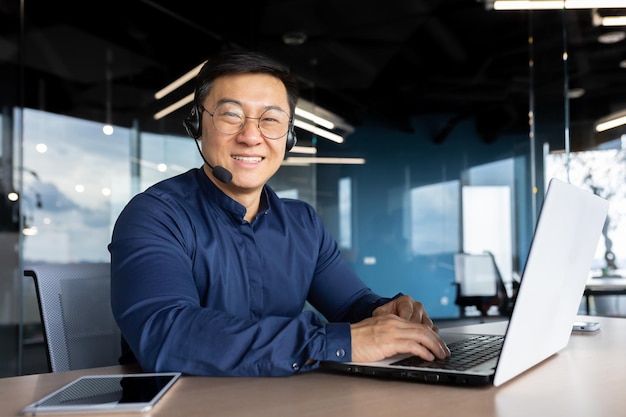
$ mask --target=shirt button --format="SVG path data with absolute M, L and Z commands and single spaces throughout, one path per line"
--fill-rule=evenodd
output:
M 343 358 L 345 355 L 345 350 L 343 349 L 338 349 L 336 352 L 336 356 L 339 358 Z
M 298 371 L 300 370 L 300 366 L 297 362 L 292 364 L 292 368 L 294 371 Z

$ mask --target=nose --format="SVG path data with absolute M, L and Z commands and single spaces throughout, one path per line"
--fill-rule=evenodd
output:
M 243 120 L 243 125 L 240 132 L 239 131 L 240 136 L 261 141 L 263 138 L 258 125 L 259 118 L 249 117 L 246 116 L 244 122 Z

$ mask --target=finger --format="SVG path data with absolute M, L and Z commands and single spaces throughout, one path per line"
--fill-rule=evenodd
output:
M 409 352 L 422 358 L 429 361 L 437 359 L 444 359 L 450 356 L 449 350 L 444 342 L 433 333 L 432 335 L 423 334 L 422 336 L 416 339 L 406 340 L 404 341 L 409 342 L 408 349 L 409 347 Z
M 406 342 L 410 342 L 410 352 L 419 356 L 427 360 L 432 360 L 435 358 L 424 354 L 423 349 L 430 351 L 436 357 L 440 359 L 446 358 L 450 356 L 450 352 L 445 342 L 439 337 L 437 328 L 433 328 L 424 323 L 417 323 L 414 321 L 406 321 L 400 320 L 394 321 L 394 328 L 399 332 L 398 337 Z M 429 320 L 430 320 L 425 313 L 421 313 Z
M 450 356 L 450 350 L 442 339 L 434 332 L 432 332 L 432 337 L 426 338 L 420 342 L 431 351 L 436 357 L 440 359 L 444 359 Z
M 428 315 L 428 314 L 424 312 L 421 318 L 421 320 L 420 322 L 428 326 L 432 329 L 434 326 L 434 324 L 432 320 Z
M 411 300 L 409 303 L 406 299 L 401 299 L 397 301 L 396 311 L 397 309 L 397 315 L 405 320 L 414 321 L 415 309 L 414 304 Z
M 426 312 L 422 304 L 418 302 L 414 302 L 414 309 L 413 316 L 411 320 L 415 322 L 424 324 L 432 328 L 433 323 L 432 321 Z
M 420 344 L 415 344 L 412 348 L 410 353 L 419 357 L 427 361 L 433 361 L 438 358 L 437 357 L 427 346 Z

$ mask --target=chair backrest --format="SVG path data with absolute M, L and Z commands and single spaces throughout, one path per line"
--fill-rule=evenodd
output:
M 91 264 L 55 264 L 30 266 L 25 268 L 24 274 L 34 279 L 42 322 L 48 360 L 49 371 L 56 372 L 112 365 L 118 364 L 118 359 L 121 353 L 120 332 L 113 318 L 110 302 L 110 263 L 93 263 Z
M 496 296 L 498 292 L 499 273 L 494 262 L 492 255 L 488 253 L 475 254 L 461 253 L 454 254 L 455 274 L 455 280 L 459 285 L 459 295 L 463 297 L 490 296 Z
M 466 308 L 475 307 L 483 315 L 487 315 L 493 307 L 497 307 L 498 315 L 510 315 L 513 301 L 508 296 L 507 291 L 493 256 L 490 252 L 478 254 L 457 253 L 454 259 L 455 269 L 455 284 L 457 288 L 457 294 L 455 302 L 461 309 L 461 315 L 465 315 Z

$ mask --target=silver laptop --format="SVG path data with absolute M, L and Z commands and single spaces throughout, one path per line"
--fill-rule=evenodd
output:
M 537 223 L 514 307 L 504 336 L 457 334 L 441 330 L 440 335 L 451 348 L 459 344 L 465 346 L 478 346 L 479 355 L 494 357 L 480 359 L 478 364 L 471 363 L 472 358 L 465 359 L 461 353 L 454 353 L 449 360 L 428 362 L 411 355 L 399 355 L 375 363 L 337 362 L 323 362 L 321 367 L 330 371 L 361 375 L 386 377 L 429 383 L 457 385 L 501 385 L 545 360 L 567 346 L 589 274 L 594 256 L 608 212 L 608 202 L 603 198 L 556 179 L 552 179 L 549 184 Z M 454 363 L 462 357 L 461 364 Z

